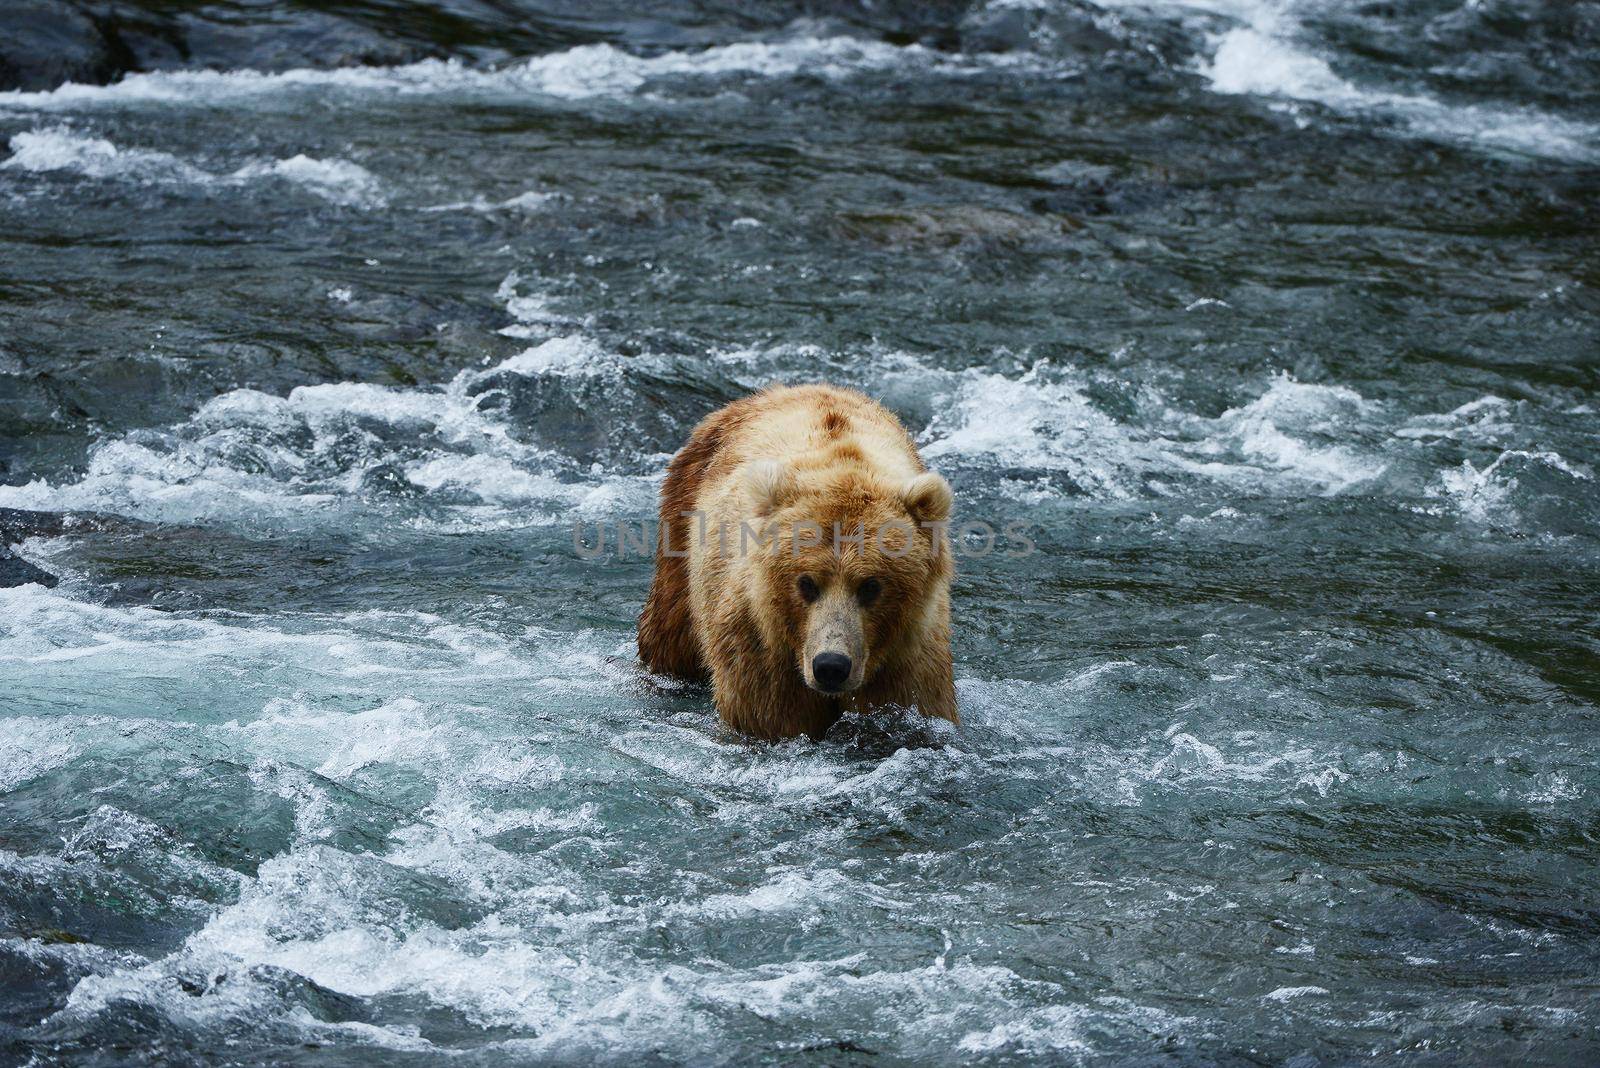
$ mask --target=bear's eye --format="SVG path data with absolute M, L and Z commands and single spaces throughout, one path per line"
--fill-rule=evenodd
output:
M 882 584 L 878 578 L 868 578 L 861 583 L 857 591 L 858 603 L 864 607 L 869 606 L 876 601 L 882 591 Z
M 800 595 L 808 603 L 816 601 L 820 594 L 819 586 L 810 575 L 804 575 L 799 578 L 797 585 Z

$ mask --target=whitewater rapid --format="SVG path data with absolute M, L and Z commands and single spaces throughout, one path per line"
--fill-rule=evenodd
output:
M 185 71 L 132 74 L 109 86 L 68 84 L 47 91 L 0 91 L 0 111 L 62 113 L 120 107 L 290 107 L 312 98 L 321 106 L 359 107 L 373 98 L 443 97 L 555 102 L 626 101 L 666 106 L 701 84 L 735 90 L 741 81 L 795 77 L 842 80 L 873 73 L 960 77 L 1009 73 L 1070 79 L 1080 73 L 1077 61 L 1052 59 L 1047 49 L 960 55 L 848 36 L 810 36 L 799 23 L 773 40 L 742 42 L 640 57 L 608 44 L 584 45 L 485 69 L 450 60 L 427 60 L 403 66 L 281 71 Z M 1301 0 L 1112 0 L 1110 28 L 1120 29 L 1114 13 L 1128 11 L 1175 19 L 1205 18 L 1205 49 L 1190 65 L 1214 93 L 1258 96 L 1273 107 L 1313 106 L 1397 126 L 1413 135 L 1539 157 L 1591 162 L 1600 157 L 1600 127 L 1531 108 L 1448 102 L 1430 94 L 1361 82 L 1339 74 L 1326 54 L 1307 42 L 1306 17 L 1317 15 L 1317 4 Z M 23 145 L 36 158 L 104 168 L 104 144 L 50 145 L 48 128 Z M 174 163 L 152 150 L 131 149 L 121 166 L 170 171 Z M 300 173 L 346 165 L 297 158 L 266 166 Z M 1052 36 L 1047 23 L 1032 39 L 1047 45 Z M 1052 7 L 1028 4 L 1020 8 L 1044 14 Z M 1018 5 L 990 3 L 997 12 Z
M 1348 1063 L 1408 1050 L 1454 1062 L 1582 1063 L 1594 1059 L 1595 769 L 1592 597 L 1600 516 L 1592 371 L 1594 126 L 1581 62 L 1567 65 L 1568 94 L 1496 79 L 1507 62 L 1533 80 L 1559 50 L 1560 15 L 1540 6 L 1215 2 L 1082 4 L 1007 0 L 893 33 L 850 22 L 736 25 L 702 6 L 650 37 L 584 13 L 540 55 L 332 69 L 170 70 L 0 97 L 0 534 L 59 583 L 0 592 L 0 1060 L 100 1064 L 132 1049 L 177 1062 L 736 1064 L 803 1057 L 844 1064 Z M 891 712 L 845 720 L 822 741 L 755 744 L 720 728 L 706 690 L 643 673 L 633 631 L 652 565 L 639 554 L 578 552 L 573 533 L 653 521 L 665 465 L 706 412 L 767 384 L 823 379 L 880 397 L 955 489 L 958 518 L 1027 525 L 1035 553 L 961 554 L 953 597 L 960 727 Z M 1484 34 L 1483 70 L 1442 54 Z M 1347 46 L 1364 30 L 1383 31 L 1381 56 Z

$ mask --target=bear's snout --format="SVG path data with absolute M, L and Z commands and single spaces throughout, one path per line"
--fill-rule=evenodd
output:
M 812 672 L 819 689 L 833 693 L 843 690 L 850 678 L 853 665 L 850 657 L 840 652 L 824 652 L 816 655 L 812 662 Z
M 853 691 L 862 685 L 867 654 L 861 610 L 845 582 L 833 581 L 811 610 L 799 665 L 807 686 L 821 694 L 838 695 Z

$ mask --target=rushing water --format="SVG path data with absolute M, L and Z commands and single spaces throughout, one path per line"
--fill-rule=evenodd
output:
M 65 514 L 58 527 L 25 517 L 21 554 L 62 581 L 0 590 L 0 1054 L 17 1063 L 468 1063 L 1342 1063 L 1402 1052 L 1414 1063 L 1587 1063 L 1600 1057 L 1600 702 L 1599 381 L 1600 4 L 1513 0 L 1038 2 L 979 5 L 927 38 L 677 4 L 668 23 L 493 64 L 436 60 L 378 68 L 161 72 L 0 98 L 0 507 Z M 651 567 L 633 554 L 580 559 L 572 528 L 649 516 L 665 462 L 700 415 L 763 383 L 822 379 L 862 387 L 900 412 L 968 518 L 1032 523 L 1036 553 L 963 557 L 954 593 L 961 728 L 883 717 L 841 723 L 822 743 L 752 744 L 719 729 L 706 692 L 641 675 L 631 639 Z

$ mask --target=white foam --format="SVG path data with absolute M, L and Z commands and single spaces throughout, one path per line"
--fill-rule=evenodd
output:
M 1016 379 L 975 369 L 956 376 L 934 405 L 935 416 L 922 435 L 923 453 L 928 459 L 1066 473 L 1081 491 L 1096 499 L 1130 499 L 1159 488 L 1152 478 L 1197 475 L 1268 492 L 1338 494 L 1366 484 L 1383 474 L 1387 461 L 1353 445 L 1342 444 L 1376 415 L 1372 405 L 1345 387 L 1300 383 L 1284 375 L 1274 377 L 1260 397 L 1211 419 L 1172 408 L 1149 389 L 1139 398 L 1139 420 L 1125 423 L 1102 412 L 1089 398 L 1081 377 L 1040 363 Z M 1036 483 L 1016 483 L 1013 490 L 1022 499 L 1050 496 L 1051 490 Z
M 1302 14 L 1316 14 L 1317 0 L 1105 0 L 1101 6 L 1144 9 L 1186 20 L 1196 15 L 1219 17 L 1237 25 L 1209 37 L 1211 55 L 1199 64 L 1199 71 L 1220 93 L 1258 95 L 1282 101 L 1312 103 L 1345 113 L 1376 117 L 1424 137 L 1467 143 L 1519 154 L 1584 161 L 1600 158 L 1600 128 L 1527 107 L 1450 104 L 1428 95 L 1357 84 L 1337 74 L 1326 57 L 1306 46 Z
M 1515 527 L 1523 522 L 1516 500 L 1521 488 L 1519 474 L 1541 470 L 1584 482 L 1593 481 L 1593 473 L 1587 467 L 1571 464 L 1553 450 L 1504 450 L 1496 459 L 1481 469 L 1474 466 L 1470 460 L 1463 460 L 1458 468 L 1442 470 L 1436 483 L 1427 489 L 1430 495 L 1447 501 L 1467 519 L 1484 524 Z
M 335 203 L 354 206 L 381 206 L 385 200 L 380 182 L 367 170 L 352 162 L 338 159 L 320 160 L 300 154 L 289 158 L 267 162 L 247 164 L 229 176 L 234 180 L 247 180 L 272 176 L 284 178 Z
M 1583 796 L 1583 787 L 1560 772 L 1547 772 L 1535 776 L 1535 787 L 1523 793 L 1524 800 L 1536 804 L 1553 804 L 1566 801 L 1576 800 Z
M 1371 407 L 1354 391 L 1344 387 L 1301 383 L 1279 374 L 1260 397 L 1209 422 L 1205 435 L 1190 452 L 1201 457 L 1221 457 L 1221 463 L 1207 459 L 1195 469 L 1226 476 L 1239 474 L 1240 462 L 1259 471 L 1279 473 L 1290 484 L 1310 485 L 1327 494 L 1339 493 L 1373 480 L 1385 470 L 1385 462 L 1349 446 L 1318 441 L 1350 435 L 1368 416 Z
M 580 336 L 568 336 L 551 339 L 539 345 L 531 347 L 501 362 L 488 372 L 507 372 L 530 376 L 587 376 L 614 369 L 617 365 L 616 358 L 593 340 Z
M 498 1045 L 509 1060 L 584 1052 L 646 1052 L 695 1061 L 728 1048 L 734 1027 L 752 1015 L 791 1028 L 850 1013 L 874 1033 L 893 1037 L 896 1048 L 919 1059 L 1011 1046 L 1040 1051 L 1089 1049 L 1068 1021 L 1081 1021 L 1086 1031 L 1179 1037 L 1182 1021 L 1120 999 L 1104 998 L 1083 1007 L 1053 1008 L 1066 994 L 1057 984 L 1026 979 L 1004 966 L 951 959 L 951 944 L 927 964 L 871 969 L 865 954 L 736 966 L 707 958 L 685 966 L 636 953 L 636 923 L 613 926 L 617 915 L 601 894 L 591 921 L 558 911 L 573 895 L 550 884 L 559 873 L 546 871 L 540 894 L 538 858 L 500 856 L 491 862 L 518 862 L 511 884 L 483 881 L 484 904 L 501 908 L 475 924 L 449 929 L 394 908 L 388 883 L 392 871 L 378 857 L 354 857 L 318 845 L 267 860 L 238 897 L 168 959 L 80 982 L 65 1012 L 86 1016 L 120 999 L 143 1002 L 197 1024 L 242 1014 L 252 1003 L 257 1019 L 272 1008 L 271 994 L 255 984 L 253 964 L 288 969 L 334 991 L 360 997 L 411 996 L 460 1013 L 476 1025 L 514 1028 L 523 1034 Z M 185 1005 L 166 994 L 172 973 L 217 975 L 225 972 L 239 981 L 210 986 Z M 672 919 L 657 913 L 645 931 Z M 713 912 L 698 922 L 725 922 Z
M 530 190 L 500 201 L 492 201 L 480 194 L 467 201 L 459 201 L 429 206 L 419 209 L 424 212 L 470 211 L 482 214 L 501 212 L 537 212 L 551 205 L 569 199 L 562 193 Z
M 937 466 L 1007 471 L 998 491 L 1021 504 L 1038 504 L 1062 496 L 1059 474 L 1072 483 L 1072 492 L 1108 502 L 1169 494 L 1175 481 L 1200 477 L 1256 492 L 1287 495 L 1355 493 L 1376 484 L 1393 460 L 1366 440 L 1385 436 L 1386 408 L 1341 385 L 1300 382 L 1283 373 L 1268 378 L 1258 395 L 1214 417 L 1196 415 L 1144 385 L 1125 398 L 1131 409 L 1126 415 L 1112 415 L 1091 397 L 1097 382 L 1075 368 L 1038 361 L 1018 375 L 973 367 L 956 373 L 935 368 L 909 353 L 874 348 L 868 354 L 831 352 L 815 345 L 784 344 L 711 353 L 740 384 L 754 389 L 801 373 L 855 385 L 906 412 L 927 411 L 927 422 L 917 437 L 923 455 Z
M 1483 442 L 1496 440 L 1512 430 L 1510 417 L 1515 407 L 1511 402 L 1494 395 L 1487 395 L 1459 406 L 1448 413 L 1423 415 L 1412 418 L 1394 432 L 1396 437 L 1423 440 L 1443 438 Z
M 139 958 L 136 953 L 112 949 L 85 942 L 50 943 L 34 938 L 0 937 L 0 947 L 4 953 L 59 968 L 68 973 L 84 974 L 138 966 Z M 4 869 L 22 859 L 16 854 L 0 849 L 0 869 Z
M 476 501 L 455 502 L 461 509 L 481 505 L 514 510 L 517 522 L 551 524 L 571 517 L 600 517 L 620 511 L 643 517 L 651 512 L 656 474 L 616 474 L 571 462 L 562 456 L 519 441 L 497 415 L 481 408 L 491 377 L 504 374 L 551 379 L 622 373 L 619 358 L 583 336 L 555 337 L 486 369 L 463 371 L 443 387 L 404 389 L 361 383 L 336 383 L 297 387 L 284 398 L 245 388 L 209 400 L 189 421 L 163 432 L 141 431 L 94 448 L 82 479 L 57 486 L 40 480 L 19 486 L 0 486 L 0 505 L 47 510 L 97 510 L 160 521 L 195 522 L 219 519 L 288 520 L 295 522 L 341 522 L 339 508 L 366 508 L 364 481 L 372 471 L 397 469 L 414 487 L 433 492 L 448 490 L 471 495 Z M 496 518 L 475 513 L 475 524 Z
M 698 919 L 714 919 L 753 915 L 800 914 L 805 927 L 817 900 L 827 900 L 839 906 L 855 901 L 865 901 L 881 907 L 910 908 L 910 903 L 887 894 L 868 884 L 856 881 L 837 871 L 792 869 L 780 873 L 773 879 L 742 893 L 712 894 L 701 900 L 670 905 L 664 912 L 669 916 L 686 916 Z
M 1595 160 L 1600 139 L 1594 127 L 1528 108 L 1504 108 L 1475 105 L 1451 105 L 1425 95 L 1360 88 L 1334 74 L 1326 62 L 1253 29 L 1237 29 L 1222 36 L 1207 72 L 1215 88 L 1224 93 L 1250 93 L 1310 101 L 1345 111 L 1372 114 L 1397 120 L 1423 136 L 1473 143 L 1520 154 L 1583 161 Z
M 70 83 L 46 92 L 0 91 L 0 108 L 63 109 L 116 104 L 225 104 L 321 90 L 320 103 L 338 102 L 337 94 L 398 96 L 477 95 L 525 97 L 538 96 L 567 100 L 632 97 L 674 79 L 771 78 L 800 74 L 837 80 L 865 72 L 911 66 L 928 71 L 960 74 L 1023 61 L 1015 57 L 960 58 L 912 45 L 901 47 L 858 38 L 797 36 L 786 40 L 738 42 L 697 51 L 669 51 L 652 57 L 638 57 L 607 44 L 586 45 L 527 59 L 495 69 L 472 68 L 454 60 L 428 60 L 406 66 L 292 70 L 279 73 L 194 71 L 133 74 L 107 87 Z
M 1151 455 L 1129 430 L 1095 408 L 1074 382 L 1045 380 L 1042 365 L 1038 365 L 1016 379 L 977 370 L 965 372 L 956 382 L 954 391 L 934 406 L 936 415 L 922 436 L 924 456 L 933 462 L 948 457 L 981 458 L 1011 466 L 1066 472 L 1094 497 L 1124 498 L 1133 495 L 1126 469 Z
M 495 293 L 496 298 L 504 302 L 507 312 L 517 321 L 499 331 L 502 335 L 526 339 L 549 338 L 552 332 L 572 327 L 575 321 L 552 308 L 553 297 L 544 292 L 522 292 L 523 279 L 519 271 L 513 269 L 505 276 Z M 551 349 L 548 354 L 553 356 L 556 350 Z
M 581 333 L 547 335 L 560 328 L 553 313 L 541 341 L 489 367 L 464 371 L 444 385 L 406 389 L 351 382 L 299 387 L 283 397 L 240 389 L 210 400 L 190 419 L 165 431 L 139 431 L 93 449 L 85 476 L 73 483 L 0 486 L 0 505 L 50 510 L 102 510 L 162 521 L 269 520 L 298 524 L 332 522 L 383 504 L 394 479 L 426 492 L 438 508 L 428 521 L 450 529 L 650 515 L 659 471 L 657 459 L 640 456 L 638 469 L 607 470 L 528 443 L 495 404 L 496 393 L 518 394 L 512 375 L 563 389 L 588 389 L 624 379 L 644 357 L 625 359 Z M 929 461 L 946 469 L 1004 470 L 998 493 L 1033 506 L 1073 493 L 1111 502 L 1177 493 L 1176 485 L 1199 478 L 1249 492 L 1287 496 L 1343 494 L 1429 485 L 1435 498 L 1461 501 L 1464 514 L 1480 516 L 1510 500 L 1505 468 L 1415 472 L 1427 458 L 1410 441 L 1445 436 L 1489 440 L 1506 430 L 1505 403 L 1488 397 L 1443 416 L 1414 417 L 1398 424 L 1388 408 L 1345 387 L 1272 376 L 1257 395 L 1216 416 L 1194 415 L 1145 386 L 1132 396 L 1131 409 L 1114 417 L 1091 398 L 1092 382 L 1077 371 L 1040 362 L 1017 376 L 980 369 L 944 372 L 903 353 L 874 353 L 872 379 L 855 379 L 872 392 L 929 410 L 920 445 Z M 776 369 L 803 364 L 829 375 L 861 364 L 812 346 L 784 345 L 713 354 L 743 385 L 765 385 Z M 512 311 L 533 319 L 519 276 L 513 271 L 496 293 Z M 1396 482 L 1389 469 L 1413 472 Z M 388 481 L 368 486 L 374 472 Z
M 1035 1011 L 1020 1019 L 1000 1023 L 985 1031 L 972 1031 L 962 1037 L 956 1045 L 961 1052 L 972 1054 L 991 1054 L 1010 1047 L 1029 1055 L 1063 1051 L 1079 1054 L 1092 1053 L 1092 1047 L 1084 1040 L 1082 1032 L 1086 1012 L 1078 1006 L 1053 1006 Z
M 60 126 L 17 133 L 10 140 L 12 155 L 0 164 L 0 169 L 45 173 L 68 170 L 92 178 L 130 178 L 143 181 L 206 184 L 216 177 L 165 152 L 133 148 L 119 148 L 108 140 L 80 134 Z
M 69 83 L 46 92 L 0 91 L 0 107 L 55 111 L 107 105 L 224 105 L 277 100 L 308 92 L 320 92 L 319 103 L 336 103 L 344 96 L 426 97 L 456 95 L 572 100 L 607 99 L 660 100 L 674 81 L 747 78 L 778 78 L 800 74 L 837 80 L 872 71 L 914 69 L 926 73 L 961 75 L 1005 67 L 1050 72 L 1051 65 L 1026 53 L 964 56 L 847 37 L 812 37 L 801 34 L 781 40 L 737 42 L 696 51 L 670 51 L 645 58 L 605 44 L 584 45 L 490 69 L 473 68 L 453 60 L 428 60 L 406 66 L 292 70 L 279 73 L 192 71 L 133 74 L 107 87 Z M 1358 85 L 1334 72 L 1327 59 L 1303 46 L 1299 11 L 1305 4 L 1266 0 L 1112 0 L 1107 6 L 1140 7 L 1185 17 L 1201 12 L 1239 23 L 1210 39 L 1211 53 L 1199 66 L 1215 91 L 1311 103 L 1400 123 L 1417 134 L 1536 156 L 1589 161 L 1600 155 L 1600 133 L 1594 126 L 1529 108 L 1449 104 L 1428 95 Z M 535 205 L 477 199 L 438 206 L 438 210 L 524 210 Z
M 1161 668 L 1109 660 L 1053 682 L 966 678 L 957 682 L 965 730 L 1003 731 L 1016 749 L 1004 758 L 1004 776 L 1013 781 L 1037 775 L 1086 797 L 1125 807 L 1166 804 L 1176 795 L 1192 807 L 1196 793 L 1273 798 L 1306 805 L 1362 787 L 1364 777 L 1394 765 L 1381 754 L 1291 732 L 1229 729 L 1218 725 L 1204 698 L 1186 703 L 1185 718 L 1161 730 L 1114 740 L 1092 738 L 1085 725 L 1100 720 L 1126 693 L 1162 677 Z M 1261 674 L 1254 663 L 1239 663 L 1207 680 L 1223 709 L 1261 699 Z M 966 769 L 975 777 L 995 773 L 980 762 Z M 1300 695 L 1273 692 L 1274 701 L 1300 703 Z M 1275 650 L 1274 656 L 1303 655 Z
M 1359 86 L 1336 74 L 1326 60 L 1295 44 L 1299 31 L 1291 5 L 1278 6 L 1265 3 L 1233 3 L 1218 5 L 1227 13 L 1243 17 L 1250 24 L 1227 31 L 1214 40 L 1214 53 L 1201 70 L 1218 92 L 1257 95 L 1311 102 L 1346 112 L 1371 115 L 1400 122 L 1422 136 L 1472 143 L 1521 154 L 1577 160 L 1595 160 L 1600 140 L 1595 127 L 1526 108 L 1503 108 L 1478 105 L 1452 105 L 1426 95 Z
M 1146 782 L 1177 782 L 1194 789 L 1235 789 L 1239 783 L 1280 783 L 1292 790 L 1309 787 L 1320 797 L 1326 796 L 1332 788 L 1349 781 L 1352 777 L 1338 766 L 1339 754 L 1323 754 L 1306 747 L 1291 748 L 1270 744 L 1271 740 L 1253 737 L 1235 739 L 1236 743 L 1249 748 L 1243 759 L 1229 759 L 1218 747 L 1180 729 L 1166 738 L 1169 749 L 1147 770 L 1139 773 Z
M 1263 996 L 1263 1001 L 1284 1002 L 1304 997 L 1318 995 L 1325 995 L 1329 993 L 1328 989 L 1321 986 L 1308 985 L 1304 986 L 1278 988 Z
M 307 719 L 334 713 L 257 699 L 281 686 L 307 700 L 323 685 L 342 695 L 354 681 L 361 694 L 385 696 L 384 679 L 393 679 L 401 697 L 414 696 L 424 685 L 452 695 L 471 692 L 488 670 L 528 688 L 553 679 L 568 680 L 570 694 L 604 692 L 618 680 L 603 658 L 615 648 L 601 635 L 530 632 L 529 644 L 449 623 L 427 613 L 363 612 L 340 616 L 226 616 L 216 619 L 141 608 L 98 605 L 32 584 L 0 590 L 0 664 L 15 674 L 70 670 L 75 678 L 166 677 L 197 680 L 198 710 L 206 721 L 285 719 L 284 730 L 307 728 Z M 206 672 L 254 679 L 250 687 L 218 691 L 202 682 Z M 306 742 L 319 761 L 346 739 L 317 736 Z M 348 733 L 349 724 L 337 716 L 326 723 L 328 731 Z M 401 703 L 390 710 L 398 716 L 411 708 Z M 136 719 L 132 704 L 122 713 Z M 84 730 L 104 725 L 85 721 Z
M 11 138 L 12 155 L 0 164 L 0 169 L 45 173 L 64 171 L 102 180 L 124 180 L 144 183 L 219 187 L 236 186 L 274 177 L 286 180 L 336 204 L 371 207 L 381 206 L 385 200 L 380 182 L 367 170 L 346 160 L 319 160 L 301 154 L 287 159 L 249 162 L 228 173 L 206 171 L 169 153 L 141 148 L 122 148 L 105 139 L 78 133 L 66 127 L 59 126 L 18 133 Z
M 559 504 L 565 518 L 597 521 L 648 506 L 656 481 L 652 476 L 612 476 L 597 484 L 565 481 L 496 456 L 474 455 L 461 458 L 440 456 L 404 469 L 410 483 L 434 493 L 444 490 L 465 491 L 485 503 L 511 507 L 521 505 L 543 507 Z

